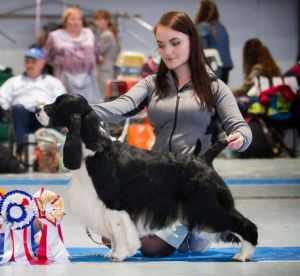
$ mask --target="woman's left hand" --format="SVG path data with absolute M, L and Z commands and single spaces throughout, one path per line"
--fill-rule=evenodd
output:
M 238 150 L 242 147 L 244 140 L 244 139 L 243 135 L 239 132 L 235 132 L 231 134 L 227 137 L 228 144 L 228 148 L 232 150 Z

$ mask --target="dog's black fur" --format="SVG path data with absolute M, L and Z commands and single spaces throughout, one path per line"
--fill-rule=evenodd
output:
M 256 225 L 239 213 L 235 208 L 233 198 L 230 191 L 224 182 L 211 165 L 212 159 L 228 144 L 224 142 L 219 142 L 209 149 L 203 158 L 189 157 L 182 156 L 176 157 L 171 154 L 163 154 L 134 148 L 122 143 L 112 141 L 99 131 L 99 120 L 96 114 L 83 98 L 79 96 L 64 95 L 57 98 L 55 103 L 45 106 L 44 109 L 51 119 L 51 123 L 55 126 L 68 127 L 69 131 L 64 148 L 64 165 L 71 170 L 78 169 L 81 165 L 82 159 L 81 142 L 96 153 L 86 159 L 86 166 L 98 196 L 108 208 L 118 210 L 126 210 L 134 222 L 142 216 L 145 218 L 145 224 L 151 228 L 160 229 L 169 225 L 180 217 L 190 229 L 209 229 L 215 232 L 229 231 L 237 234 L 256 247 L 258 236 Z

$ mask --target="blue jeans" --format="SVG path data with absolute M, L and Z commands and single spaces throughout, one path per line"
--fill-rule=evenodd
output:
M 12 116 L 15 133 L 16 141 L 17 145 L 17 149 L 20 149 L 21 146 L 24 141 L 25 136 L 30 133 L 33 133 L 42 126 L 41 125 L 36 118 L 34 113 L 27 110 L 21 105 L 13 105 L 11 109 Z

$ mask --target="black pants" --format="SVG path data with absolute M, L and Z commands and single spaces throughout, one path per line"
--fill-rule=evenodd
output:
M 21 105 L 15 105 L 11 107 L 13 122 L 15 132 L 17 147 L 18 149 L 24 141 L 24 137 L 29 133 L 33 133 L 42 126 L 41 125 L 36 118 L 34 113 L 27 110 Z

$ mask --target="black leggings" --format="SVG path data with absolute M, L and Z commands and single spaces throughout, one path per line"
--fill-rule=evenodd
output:
M 141 246 L 140 250 L 143 255 L 147 257 L 163 257 L 171 255 L 175 250 L 175 248 L 164 241 L 157 236 L 155 235 L 149 235 L 142 238 L 141 239 Z M 102 241 L 107 247 L 111 247 L 110 242 L 110 240 L 109 240 L 104 237 L 102 237 Z
M 163 257 L 171 255 L 175 250 L 175 248 L 158 237 L 159 236 L 154 235 L 150 235 L 142 238 L 141 241 L 142 246 L 141 246 L 140 250 L 143 255 L 147 257 Z

